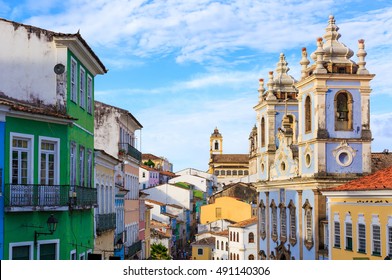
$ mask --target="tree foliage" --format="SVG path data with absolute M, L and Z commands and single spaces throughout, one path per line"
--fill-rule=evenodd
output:
M 168 255 L 168 250 L 164 245 L 155 243 L 151 245 L 151 256 L 152 260 L 170 260 L 171 258 L 169 254 Z
M 143 164 L 152 168 L 156 167 L 155 166 L 155 164 L 150 158 L 149 160 L 143 163 Z

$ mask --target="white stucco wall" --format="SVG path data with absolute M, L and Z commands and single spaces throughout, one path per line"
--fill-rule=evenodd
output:
M 60 62 L 67 67 L 67 49 L 64 47 L 57 47 L 53 39 L 49 39 L 45 34 L 38 29 L 33 29 L 31 33 L 23 26 L 0 20 L 0 33 L 2 37 L 2 43 L 0 45 L 0 59 L 1 63 L 0 74 L 0 92 L 10 97 L 21 100 L 32 101 L 37 99 L 45 104 L 50 105 L 56 104 L 57 97 L 56 90 L 56 75 L 54 71 L 54 66 Z

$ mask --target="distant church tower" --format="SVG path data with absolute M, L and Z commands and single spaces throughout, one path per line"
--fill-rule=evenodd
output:
M 219 132 L 218 128 L 215 128 L 213 133 L 211 134 L 210 141 L 210 155 L 215 154 L 222 154 L 223 152 L 223 138 L 222 136 Z

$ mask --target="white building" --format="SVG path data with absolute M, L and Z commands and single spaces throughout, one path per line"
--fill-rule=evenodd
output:
M 229 241 L 229 250 L 228 252 L 230 260 L 257 260 L 257 217 L 253 217 L 253 218 L 236 223 L 229 226 L 229 231 L 228 235 Z
M 168 181 L 169 183 L 174 184 L 178 182 L 186 182 L 195 186 L 195 189 L 203 192 L 207 194 L 207 196 L 213 195 L 212 194 L 214 185 L 214 181 L 210 179 L 208 179 L 198 175 L 184 174 L 175 174 L 180 176 L 178 176 L 173 178 Z
M 215 237 L 215 248 L 213 252 L 213 260 L 228 260 L 229 258 L 229 237 L 228 239 L 229 234 L 229 230 L 223 230 L 225 231 L 216 232 L 211 235 Z

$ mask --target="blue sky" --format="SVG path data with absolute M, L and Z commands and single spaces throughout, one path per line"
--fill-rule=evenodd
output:
M 358 1 L 310 0 L 229 0 L 225 1 L 197 0 L 93 0 L 44 0 L 6 1 L 0 0 L 0 17 L 59 32 L 72 33 L 79 31 L 109 70 L 107 74 L 96 78 L 95 95 L 97 100 L 129 110 L 142 124 L 141 152 L 167 157 L 174 165 L 174 171 L 189 167 L 207 170 L 209 155 L 209 136 L 217 126 L 224 137 L 223 148 L 225 153 L 248 153 L 248 136 L 255 123 L 256 115 L 252 108 L 258 101 L 258 78 L 268 78 L 268 71 L 275 70 L 281 52 L 285 53 L 290 69 L 289 74 L 299 80 L 301 48 L 306 46 L 309 54 L 315 50 L 316 38 L 324 35 L 330 13 L 334 15 L 341 35 L 340 41 L 350 47 L 356 55 L 358 39 L 365 38 L 367 69 L 376 76 L 372 83 L 373 91 L 371 95 L 371 127 L 373 135 L 372 151 L 392 150 L 392 112 L 391 108 L 392 100 L 392 2 L 388 0 Z M 355 54 L 352 59 L 357 61 Z

